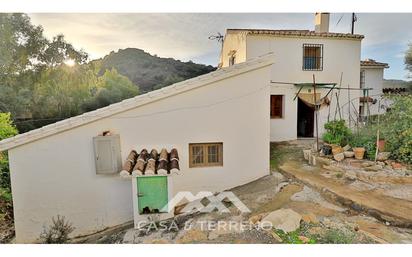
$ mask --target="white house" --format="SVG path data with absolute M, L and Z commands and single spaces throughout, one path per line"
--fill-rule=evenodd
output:
M 386 106 L 388 100 L 382 99 L 383 93 L 384 73 L 384 69 L 389 68 L 389 64 L 385 63 L 378 62 L 372 59 L 368 59 L 361 61 L 360 86 L 362 88 L 370 88 L 368 97 L 361 97 L 360 99 L 359 114 L 362 120 L 366 116 L 371 115 L 375 115 L 379 113 L 383 113 L 385 110 L 382 106 Z
M 318 136 L 323 133 L 323 126 L 325 122 L 338 118 L 345 119 L 349 125 L 354 125 L 358 119 L 359 101 L 364 92 L 360 88 L 360 72 L 361 42 L 364 36 L 354 34 L 334 33 L 329 31 L 329 13 L 316 13 L 315 18 L 315 30 L 276 30 L 254 29 L 228 29 L 225 36 L 220 58 L 219 66 L 224 67 L 243 62 L 255 57 L 266 53 L 273 52 L 276 59 L 271 68 L 271 105 L 267 107 L 271 109 L 271 141 L 277 141 L 290 140 L 302 137 L 316 137 L 316 123 L 314 107 L 314 90 L 316 90 L 316 100 L 320 106 L 318 113 Z M 375 79 L 383 80 L 383 73 L 379 73 Z M 317 88 L 312 88 L 315 81 Z M 366 70 L 366 66 L 361 67 Z
M 156 179 L 147 180 L 144 189 L 149 191 L 146 201 L 150 201 L 150 192 L 166 191 L 166 201 L 181 191 L 189 191 L 195 194 L 201 191 L 217 192 L 250 182 L 269 173 L 269 97 L 270 68 L 273 62 L 273 55 L 266 55 L 192 79 L 187 80 L 143 95 L 31 131 L 0 142 L 0 151 L 8 150 L 10 165 L 16 235 L 16 242 L 32 242 L 37 239 L 44 225 L 48 225 L 55 215 L 64 215 L 76 228 L 72 236 L 85 235 L 132 220 L 134 212 L 137 216 L 143 215 L 136 200 L 139 192 L 131 186 L 145 181 L 148 176 Z M 164 148 L 168 150 L 177 149 L 179 174 L 161 174 L 138 176 L 125 179 L 118 174 L 132 149 L 139 153 L 143 149 L 158 149 L 159 153 Z
M 1 141 L 0 150 L 9 152 L 16 235 L 17 242 L 34 242 L 44 227 L 57 215 L 63 215 L 77 227 L 72 236 L 85 235 L 132 220 L 136 221 L 170 215 L 161 207 L 179 192 L 188 191 L 195 194 L 201 191 L 217 192 L 250 182 L 269 173 L 269 142 L 316 136 L 316 119 L 321 135 L 325 121 L 339 118 L 355 121 L 361 93 L 360 82 L 360 56 L 362 35 L 334 33 L 328 31 L 329 14 L 316 14 L 316 31 L 300 30 L 272 30 L 228 29 L 222 49 L 220 67 L 217 71 L 185 81 L 75 117 Z

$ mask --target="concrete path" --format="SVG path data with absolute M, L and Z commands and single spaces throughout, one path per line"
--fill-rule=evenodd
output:
M 348 186 L 336 182 L 335 180 L 326 178 L 315 171 L 310 171 L 302 169 L 301 164 L 289 161 L 283 164 L 278 168 L 287 176 L 291 176 L 305 184 L 315 187 L 326 195 L 341 203 L 358 211 L 365 212 L 379 219 L 390 222 L 393 225 L 404 227 L 412 228 L 412 202 L 387 196 L 375 191 L 358 191 Z

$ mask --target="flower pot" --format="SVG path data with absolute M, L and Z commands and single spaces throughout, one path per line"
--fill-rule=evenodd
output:
M 384 152 L 385 148 L 385 141 L 384 139 L 380 139 L 378 142 L 378 148 L 379 152 Z
M 365 150 L 365 148 L 361 147 L 355 147 L 357 148 L 353 148 L 353 151 L 356 159 L 362 160 L 364 156 Z
M 340 147 L 342 146 L 332 145 L 332 154 L 335 155 L 341 153 L 345 152 L 344 151 L 342 147 Z

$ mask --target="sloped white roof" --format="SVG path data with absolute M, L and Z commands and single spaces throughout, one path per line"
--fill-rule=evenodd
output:
M 4 140 L 0 141 L 0 152 L 7 150 L 68 130 L 129 110 L 149 103 L 200 87 L 205 86 L 214 82 L 228 78 L 266 66 L 271 65 L 274 61 L 274 57 L 273 52 L 259 57 L 251 59 L 245 62 L 228 67 L 222 68 L 213 72 L 190 79 L 144 94 L 92 111 L 45 126 Z

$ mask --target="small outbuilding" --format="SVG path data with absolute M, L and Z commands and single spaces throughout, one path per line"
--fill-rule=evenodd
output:
M 162 206 L 180 191 L 188 191 L 195 194 L 201 191 L 217 192 L 250 182 L 269 173 L 270 109 L 270 72 L 274 59 L 272 53 L 188 80 L 93 111 L 71 118 L 1 141 L 0 151 L 8 151 L 10 162 L 12 193 L 13 197 L 16 239 L 18 243 L 36 241 L 44 226 L 48 226 L 54 216 L 62 215 L 76 227 L 71 236 L 85 235 L 133 220 L 145 219 L 146 215 L 163 214 Z

